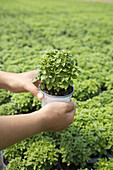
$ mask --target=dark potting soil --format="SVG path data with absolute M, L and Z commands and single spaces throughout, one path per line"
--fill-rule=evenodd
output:
M 49 90 L 45 87 L 43 90 L 44 92 L 50 95 L 59 96 L 65 96 L 69 94 L 73 91 L 73 87 L 71 86 L 70 86 L 66 89 L 68 90 L 62 89 L 58 92 L 56 90 L 55 91 L 53 87 L 51 90 Z

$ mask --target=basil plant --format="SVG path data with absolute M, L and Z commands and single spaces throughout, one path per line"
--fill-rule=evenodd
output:
M 53 90 L 57 93 L 56 94 L 61 90 L 66 90 L 71 86 L 73 86 L 73 79 L 76 79 L 79 72 L 80 72 L 78 66 L 77 67 L 77 62 L 68 51 L 64 50 L 59 50 L 55 49 L 57 50 L 53 50 L 47 51 L 45 52 L 44 56 L 43 56 L 39 66 L 38 65 L 38 70 L 39 70 L 37 75 L 35 76 L 35 80 L 33 81 L 39 80 L 41 83 L 41 90 L 46 89 L 46 91 L 50 91 Z

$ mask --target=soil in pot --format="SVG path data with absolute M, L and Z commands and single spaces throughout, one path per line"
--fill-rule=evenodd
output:
M 42 91 L 43 91 L 48 94 L 50 95 L 57 96 L 64 96 L 68 95 L 73 91 L 73 87 L 71 86 L 70 86 L 66 89 L 68 90 L 62 89 L 58 92 L 53 88 L 50 90 L 47 89 L 46 86 L 45 87 Z

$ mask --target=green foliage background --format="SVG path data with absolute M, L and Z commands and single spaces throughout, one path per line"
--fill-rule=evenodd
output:
M 55 1 L 51 0 L 23 0 L 0 0 L 0 70 L 11 72 L 18 72 L 18 73 L 36 69 L 45 50 L 50 49 L 59 49 L 70 50 L 73 55 L 73 59 L 77 57 L 78 66 L 82 68 L 82 74 L 79 75 L 78 79 L 74 81 L 74 85 L 75 91 L 73 96 L 73 100 L 78 103 L 74 123 L 67 129 L 59 133 L 44 133 L 38 134 L 8 148 L 4 152 L 4 157 L 9 160 L 8 170 L 17 169 L 25 170 L 38 169 L 44 169 L 49 170 L 53 167 L 57 167 L 59 160 L 62 166 L 74 166 L 81 169 L 86 167 L 87 164 L 93 156 L 98 157 L 106 156 L 108 153 L 113 154 L 113 72 L 113 4 L 94 2 L 83 2 L 72 0 Z M 0 115 L 11 115 L 21 113 L 28 113 L 37 110 L 41 107 L 41 103 L 29 93 L 23 94 L 13 94 L 4 90 L 0 90 Z M 99 165 L 94 165 L 98 169 L 102 166 L 102 160 Z M 112 160 L 108 165 L 112 166 Z M 105 161 L 104 168 L 106 165 L 106 159 Z

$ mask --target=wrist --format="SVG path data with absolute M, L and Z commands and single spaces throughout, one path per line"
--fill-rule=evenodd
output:
M 36 111 L 30 114 L 30 119 L 32 119 L 34 127 L 34 134 L 36 134 L 42 132 L 43 132 L 44 120 L 43 112 L 42 114 L 40 110 L 38 111 Z
M 5 89 L 11 91 L 12 88 L 14 88 L 15 80 L 17 76 L 16 77 L 17 73 L 12 73 L 8 72 L 0 71 L 0 89 Z
M 0 89 L 8 89 L 8 87 L 9 77 L 10 73 L 2 71 L 0 71 Z

